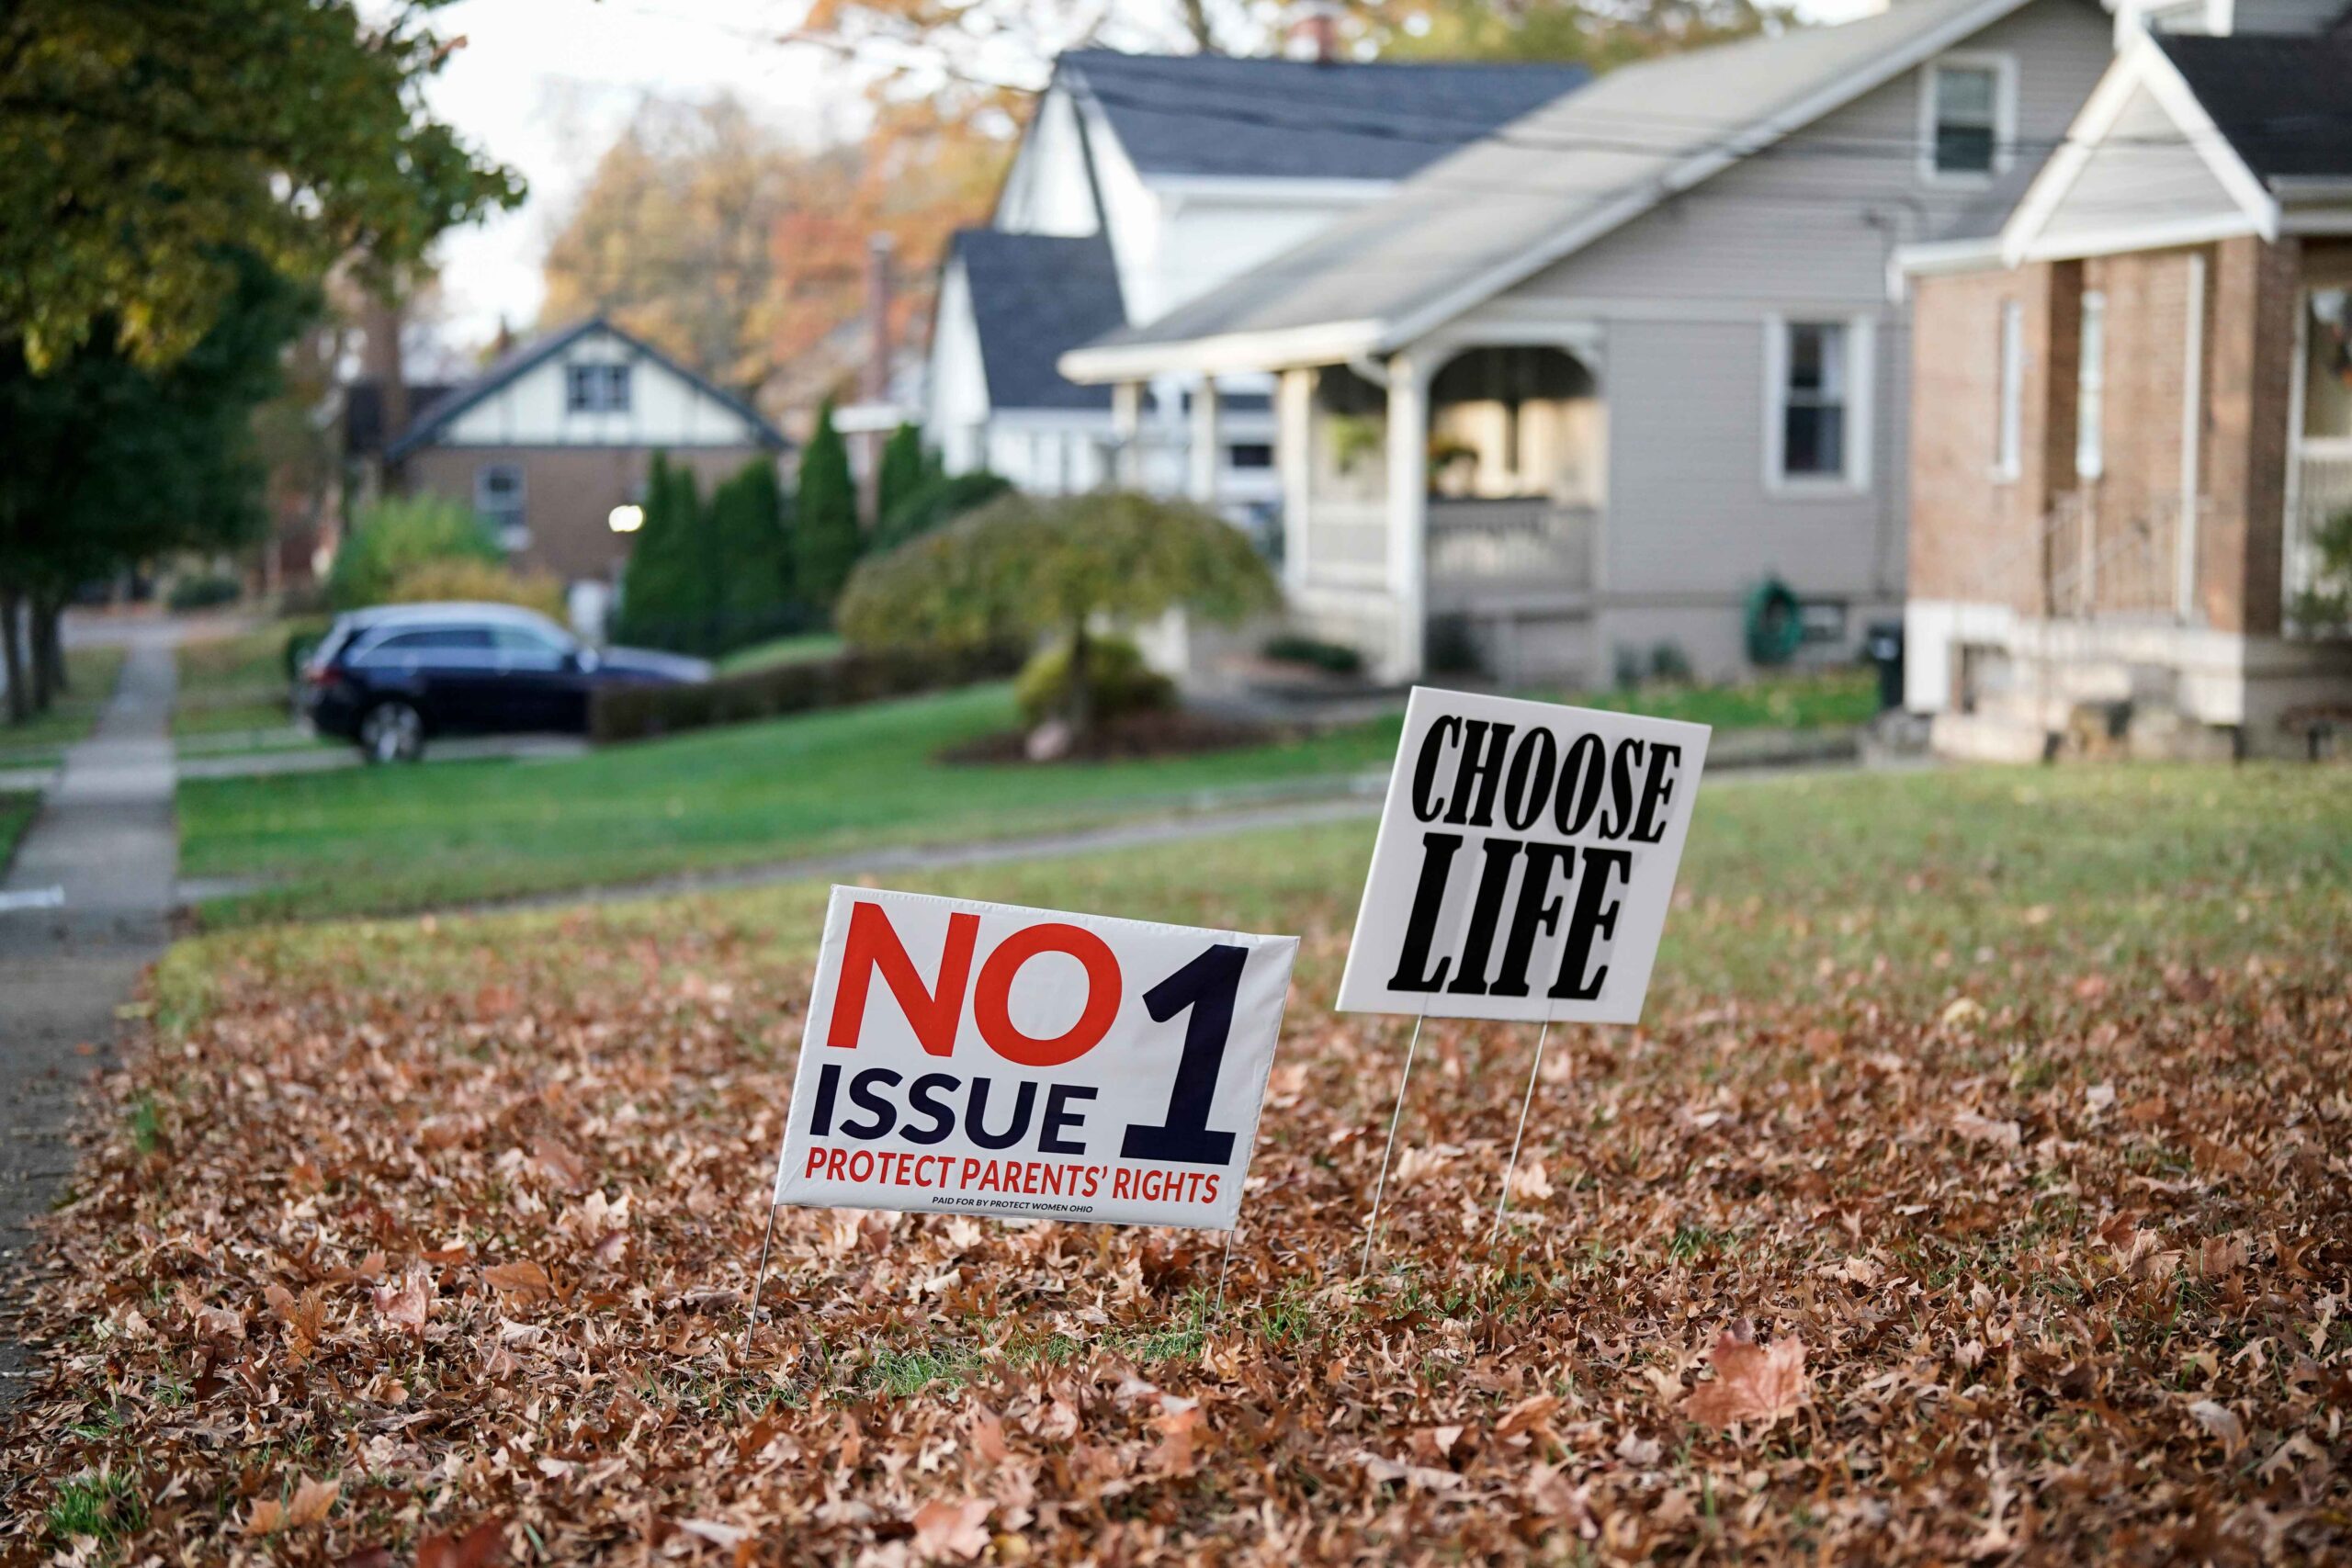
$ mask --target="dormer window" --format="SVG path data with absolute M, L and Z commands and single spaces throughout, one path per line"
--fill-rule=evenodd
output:
M 567 367 L 567 409 L 573 412 L 627 412 L 630 407 L 631 368 L 628 364 L 576 364 Z
M 1931 180 L 1985 182 L 2008 166 L 2015 138 L 2015 64 L 2008 55 L 1948 54 L 1928 66 L 1923 85 L 1921 112 L 1923 170 Z

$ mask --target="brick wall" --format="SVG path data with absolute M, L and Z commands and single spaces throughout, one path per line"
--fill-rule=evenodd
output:
M 522 468 L 525 478 L 525 518 L 531 534 L 530 545 L 513 558 L 524 570 L 548 571 L 565 580 L 608 580 L 628 557 L 631 536 L 612 533 L 607 518 L 614 506 L 640 500 L 651 452 L 635 447 L 561 447 L 438 446 L 413 452 L 402 463 L 402 487 L 412 492 L 439 494 L 470 507 L 474 502 L 476 472 L 485 465 L 506 462 Z M 669 462 L 693 470 L 703 496 L 763 452 L 752 446 L 683 448 L 668 452 Z
M 1915 598 L 2005 604 L 2030 613 L 2040 605 L 2041 568 L 2037 542 L 2047 501 L 2051 444 L 2047 410 L 2052 295 L 2050 266 L 2039 265 L 2021 269 L 1920 277 L 1915 285 L 1908 592 Z M 2003 305 L 2012 300 L 2022 306 L 2025 350 L 2019 472 L 2006 479 L 1996 471 Z M 2071 408 L 2064 455 L 2071 477 Z

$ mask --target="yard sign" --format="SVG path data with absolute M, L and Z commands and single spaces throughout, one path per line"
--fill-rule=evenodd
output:
M 839 886 L 833 887 L 775 1192 L 775 1202 L 1222 1228 L 1235 1225 L 1296 949 L 1296 938 L 1251 935 Z
M 1705 726 L 1419 687 L 1412 692 L 1338 1003 L 1340 1010 L 1502 1020 L 1625 1023 L 1638 1021 L 1685 838 L 1710 731 Z

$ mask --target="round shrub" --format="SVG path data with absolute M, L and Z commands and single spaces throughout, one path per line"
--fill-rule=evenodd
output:
M 1135 713 L 1162 709 L 1173 705 L 1176 691 L 1171 681 L 1148 668 L 1136 644 L 1124 638 L 1097 637 L 1087 639 L 1088 702 L 1086 711 L 1094 720 L 1106 720 Z M 1014 696 L 1025 718 L 1033 725 L 1070 713 L 1070 644 L 1060 640 L 1035 655 L 1015 680 Z
M 502 566 L 469 558 L 447 558 L 425 561 L 404 570 L 393 581 L 379 602 L 389 604 L 458 602 L 508 604 L 534 610 L 561 623 L 565 618 L 564 590 L 558 579 L 543 574 L 517 574 Z

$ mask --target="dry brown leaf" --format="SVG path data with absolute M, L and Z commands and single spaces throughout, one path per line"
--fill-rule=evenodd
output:
M 260 1498 L 254 1500 L 243 1527 L 244 1535 L 251 1539 L 275 1534 L 288 1526 L 288 1510 L 277 1499 Z
M 2242 1418 L 2225 1405 L 2209 1399 L 2200 1399 L 2188 1405 L 2188 1412 L 2197 1424 L 2222 1443 L 2225 1456 L 2233 1458 L 2246 1444 L 2247 1437 Z
M 306 1478 L 300 1481 L 287 1509 L 287 1523 L 291 1528 L 321 1523 L 326 1520 L 340 1495 L 340 1480 L 322 1481 Z
M 426 1325 L 435 1292 L 432 1275 L 423 1269 L 412 1269 L 397 1286 L 379 1286 L 372 1291 L 372 1298 L 379 1314 L 396 1327 L 421 1337 Z
M 1810 1380 L 1804 1367 L 1806 1349 L 1801 1338 L 1792 1334 L 1768 1346 L 1757 1344 L 1751 1336 L 1726 1329 L 1707 1354 L 1717 1374 L 1713 1381 L 1699 1384 L 1683 1403 L 1682 1411 L 1694 1421 L 1720 1427 L 1755 1424 L 1762 1430 L 1794 1414 L 1810 1401 Z
M 486 1267 L 482 1270 L 484 1280 L 503 1296 L 519 1303 L 551 1299 L 555 1293 L 554 1284 L 547 1269 L 536 1261 L 525 1259 L 511 1263 Z
M 957 1500 L 935 1499 L 925 1502 L 912 1514 L 915 1552 L 926 1561 L 971 1561 L 990 1543 L 986 1525 L 996 1505 L 985 1499 L 965 1498 Z

